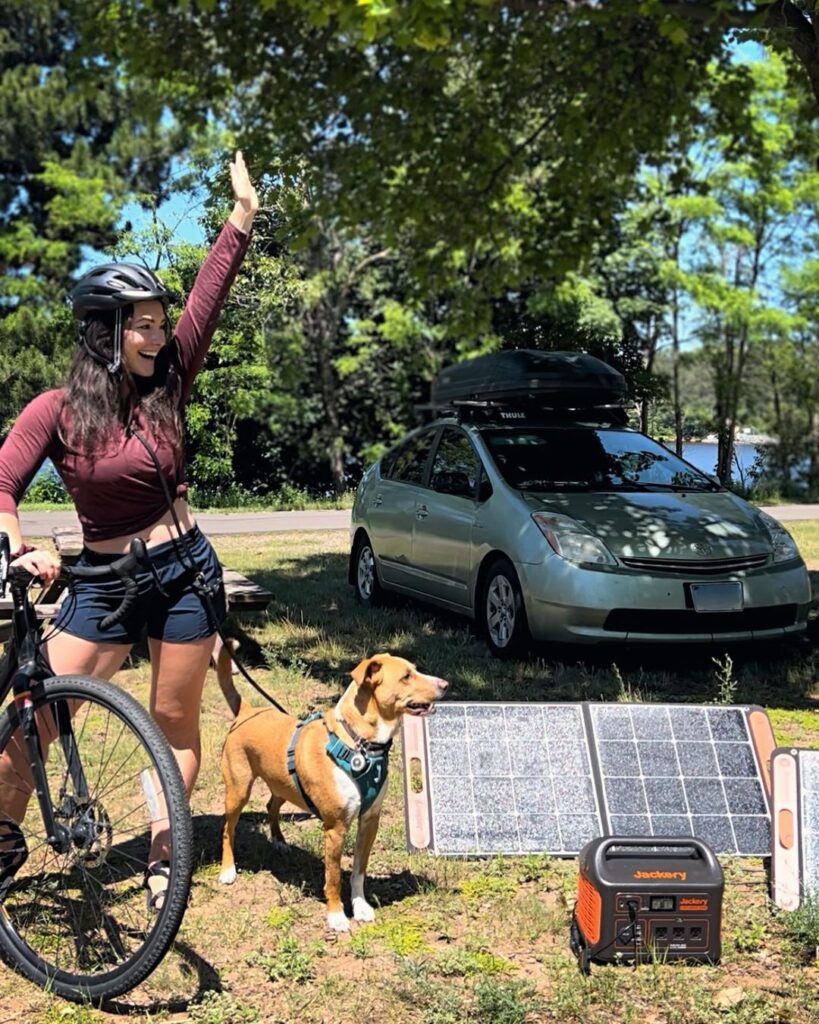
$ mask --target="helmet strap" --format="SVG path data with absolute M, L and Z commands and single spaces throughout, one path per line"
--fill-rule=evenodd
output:
M 96 362 L 105 367 L 109 374 L 114 377 L 120 377 L 122 362 L 122 311 L 118 306 L 115 311 L 115 319 L 113 337 L 113 349 L 112 358 L 110 362 L 96 351 L 89 345 L 87 337 L 88 321 L 84 320 L 78 324 L 79 340 L 87 354 Z
M 115 309 L 115 317 L 113 343 L 113 356 L 112 360 L 107 366 L 108 372 L 113 376 L 117 376 L 121 368 L 122 336 L 122 310 L 120 306 Z

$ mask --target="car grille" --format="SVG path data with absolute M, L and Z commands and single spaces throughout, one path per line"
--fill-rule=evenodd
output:
M 651 634 L 714 634 L 779 628 L 794 625 L 797 618 L 797 604 L 785 604 L 747 609 L 740 612 L 710 613 L 699 613 L 691 610 L 614 609 L 608 614 L 603 627 L 605 631 Z
M 702 576 L 747 571 L 761 567 L 767 563 L 769 557 L 766 553 L 735 558 L 699 560 L 648 558 L 620 558 L 621 563 L 629 568 L 656 573 L 682 574 L 688 576 Z

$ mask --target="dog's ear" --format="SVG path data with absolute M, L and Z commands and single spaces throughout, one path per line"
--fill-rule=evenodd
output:
M 364 686 L 375 687 L 381 682 L 383 665 L 382 660 L 383 655 L 362 660 L 350 674 L 355 682 L 359 687 Z

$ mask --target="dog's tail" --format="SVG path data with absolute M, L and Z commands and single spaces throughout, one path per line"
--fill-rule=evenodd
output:
M 249 706 L 243 702 L 241 696 L 237 690 L 233 681 L 233 663 L 232 656 L 239 646 L 239 641 L 230 638 L 227 643 L 220 646 L 215 662 L 215 669 L 218 681 L 224 697 L 234 717 L 238 718 L 248 710 Z

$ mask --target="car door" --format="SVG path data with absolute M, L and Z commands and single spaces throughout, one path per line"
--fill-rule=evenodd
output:
M 462 608 L 470 605 L 469 590 L 476 530 L 480 530 L 477 498 L 483 470 L 479 456 L 465 432 L 457 426 L 445 426 L 442 431 L 432 459 L 429 484 L 416 509 L 412 548 L 413 573 L 422 581 L 423 588 L 431 597 Z
M 370 499 L 366 515 L 375 554 L 378 559 L 382 579 L 385 584 L 415 589 L 414 578 L 411 574 L 412 560 L 412 535 L 417 505 L 425 491 L 424 485 L 437 428 L 428 428 L 409 436 L 387 460 L 387 467 Z

